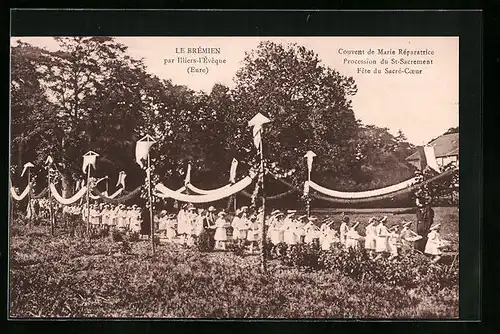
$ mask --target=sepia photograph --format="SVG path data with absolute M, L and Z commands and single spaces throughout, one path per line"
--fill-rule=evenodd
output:
M 53 318 L 263 319 L 459 319 L 459 36 L 236 36 L 232 37 L 116 36 L 16 36 L 10 38 L 10 98 L 8 316 L 12 319 Z

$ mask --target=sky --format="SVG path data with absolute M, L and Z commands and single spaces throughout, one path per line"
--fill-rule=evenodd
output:
M 296 43 L 316 52 L 323 64 L 332 68 L 344 75 L 353 77 L 358 87 L 357 95 L 351 97 L 354 114 L 364 123 L 389 128 L 390 132 L 395 135 L 400 128 L 412 144 L 421 145 L 440 135 L 450 128 L 459 125 L 459 77 L 458 73 L 459 63 L 459 37 L 265 37 L 116 37 L 116 40 L 128 47 L 127 53 L 134 58 L 143 59 L 148 71 L 163 79 L 171 79 L 173 84 L 185 85 L 194 90 L 201 90 L 209 93 L 216 82 L 230 87 L 234 86 L 233 76 L 241 66 L 245 53 L 255 48 L 261 40 L 269 40 L 283 44 Z M 179 62 L 177 57 L 198 58 L 200 55 L 226 62 L 218 64 L 194 65 L 209 73 L 188 72 L 193 65 Z M 19 40 L 52 50 L 58 50 L 58 45 L 52 37 L 12 37 L 12 44 Z M 432 60 L 432 64 L 380 64 L 381 59 Z M 194 49 L 203 48 L 219 48 L 220 54 L 187 54 L 189 48 Z M 426 50 L 433 55 L 399 55 L 399 50 Z M 386 68 L 390 70 L 422 70 L 418 73 L 385 73 Z M 394 50 L 396 54 L 378 54 L 378 49 Z M 355 64 L 366 60 L 375 61 L 376 64 Z M 381 69 L 381 73 L 374 73 L 373 68 Z M 370 49 L 374 50 L 374 54 L 367 54 Z M 166 59 L 173 59 L 173 63 L 169 63 Z

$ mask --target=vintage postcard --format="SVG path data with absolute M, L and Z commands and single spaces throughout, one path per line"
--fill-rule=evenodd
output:
M 9 318 L 13 319 L 34 318 L 144 318 L 193 319 L 201 318 L 278 319 L 459 319 L 459 37 L 402 36 L 246 37 L 51 36 L 37 37 L 11 37 L 10 118 Z

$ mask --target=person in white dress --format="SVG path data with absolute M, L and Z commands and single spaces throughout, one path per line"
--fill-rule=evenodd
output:
M 240 226 L 241 226 L 240 222 L 242 218 L 243 212 L 242 212 L 238 209 L 237 209 L 231 223 L 232 231 L 232 239 L 236 241 L 239 245 L 240 244 L 246 239 L 246 234 L 244 239 L 243 235 L 240 230 Z
M 119 206 L 117 205 L 112 205 L 110 209 L 110 230 L 115 230 L 116 226 L 117 228 L 118 220 L 118 216 Z
M 159 215 L 157 221 L 158 219 L 158 232 L 161 233 L 165 233 L 166 235 L 167 225 L 167 212 L 166 210 L 162 210 Z
M 368 225 L 365 228 L 365 249 L 369 254 L 371 257 L 376 248 L 376 241 L 375 224 L 376 220 L 373 216 L 369 221 Z
M 177 233 L 176 232 L 176 216 L 175 214 L 171 214 L 165 217 L 167 218 L 165 219 L 166 223 L 166 235 L 168 240 L 172 242 L 176 237 Z
M 282 239 L 280 238 L 280 234 L 282 222 L 281 223 L 280 218 L 284 215 L 279 210 L 275 210 L 272 214 L 269 230 L 270 240 L 271 238 L 271 243 L 275 246 L 281 242 L 282 242 Z
M 356 229 L 360 222 L 356 222 L 353 226 L 349 228 L 348 232 L 346 234 L 346 247 L 355 249 L 359 248 L 359 241 L 361 237 L 360 236 Z
M 283 224 L 284 236 L 284 241 L 288 246 L 289 248 L 294 246 L 297 244 L 295 227 L 295 223 L 293 217 L 294 216 L 296 211 L 294 210 L 287 210 L 287 215 L 284 220 Z
M 323 222 L 320 227 L 320 244 L 324 243 L 323 242 L 323 238 L 327 235 L 326 231 L 328 231 L 333 223 L 334 222 L 329 219 L 327 218 L 328 219 L 324 219 Z
M 297 218 L 295 222 L 295 227 L 297 243 L 301 244 L 305 243 L 305 238 L 306 232 L 305 230 L 307 215 L 302 215 Z
M 320 233 L 320 228 L 315 225 L 315 221 L 317 221 L 317 217 L 311 216 L 310 216 L 306 225 L 304 226 L 305 234 L 304 242 L 307 244 L 319 243 Z
M 339 230 L 340 239 L 340 243 L 344 246 L 346 246 L 347 238 L 347 232 L 349 231 L 349 227 L 350 221 L 348 216 L 343 215 L 341 224 Z
M 97 205 L 95 204 L 93 204 L 90 209 L 90 224 L 91 224 L 93 229 L 95 229 L 99 226 L 100 222 L 100 212 Z
M 249 224 L 250 222 L 249 228 L 247 234 L 247 241 L 249 242 L 250 246 L 250 254 L 253 254 L 253 251 L 260 237 L 260 225 L 256 215 L 252 214 L 249 218 Z
M 189 205 L 188 207 L 187 216 L 185 220 L 185 229 L 186 239 L 187 237 L 186 243 L 189 247 L 194 245 L 195 237 L 195 229 L 196 221 L 198 216 L 196 207 L 193 205 Z
M 205 232 L 205 227 L 206 211 L 202 208 L 198 209 L 198 214 L 195 218 L 194 225 L 194 234 L 195 238 L 199 238 L 201 234 Z
M 388 243 L 387 241 L 388 249 L 388 253 L 390 254 L 389 259 L 393 259 L 397 257 L 398 255 L 398 247 L 397 247 L 399 236 L 399 225 L 393 225 L 388 231 Z
M 140 211 L 137 205 L 134 204 L 130 213 L 130 230 L 134 233 L 140 233 L 141 229 L 141 225 L 142 221 Z
M 407 253 L 413 251 L 414 247 L 414 242 L 419 240 L 423 238 L 420 236 L 415 232 L 410 229 L 411 221 L 410 221 L 403 223 L 403 227 L 399 235 L 401 244 L 401 252 L 403 253 Z
M 111 217 L 110 206 L 109 204 L 105 204 L 103 209 L 102 212 L 102 224 L 104 228 L 108 229 L 110 224 Z
M 214 225 L 215 225 L 215 221 L 217 217 L 216 218 L 215 212 L 216 210 L 214 206 L 210 206 L 208 209 L 208 213 L 206 217 L 207 217 L 207 226 L 210 227 Z
M 321 230 L 321 235 L 322 235 L 320 240 L 321 244 L 321 249 L 325 251 L 331 250 L 331 246 L 335 243 L 340 242 L 340 240 L 337 236 L 337 233 L 335 229 L 331 228 L 332 223 L 334 222 L 329 222 L 324 228 L 322 232 Z
M 131 209 L 130 207 L 123 206 L 123 207 L 120 214 L 121 216 L 121 223 L 120 230 L 122 231 L 126 231 L 128 230 L 130 221 L 129 220 L 129 213 Z
M 436 224 L 430 227 L 430 231 L 427 236 L 427 240 L 425 248 L 424 253 L 433 257 L 432 263 L 438 262 L 441 258 L 442 252 L 440 248 L 445 244 L 441 238 L 439 231 L 441 224 Z
M 226 215 L 224 211 L 222 211 L 218 213 L 218 217 L 215 223 L 216 228 L 215 237 L 214 235 L 215 243 L 215 249 L 219 249 L 224 250 L 226 249 L 227 235 L 227 229 L 229 225 L 225 219 Z
M 187 210 L 187 204 L 183 204 L 177 215 L 177 232 L 180 237 L 180 243 L 183 244 L 186 242 L 186 227 L 185 229 L 186 223 L 185 224 L 186 218 Z
M 385 215 L 384 217 L 379 220 L 379 224 L 377 225 L 375 230 L 376 236 L 376 246 L 377 258 L 379 258 L 383 256 L 388 251 L 387 246 L 387 241 L 389 234 L 386 226 L 387 218 Z

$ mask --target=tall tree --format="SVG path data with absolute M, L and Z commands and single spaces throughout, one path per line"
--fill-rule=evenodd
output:
M 107 152 L 116 152 L 114 144 L 126 142 L 124 135 L 131 136 L 138 122 L 138 113 L 144 109 L 144 104 L 139 106 L 138 103 L 145 102 L 141 98 L 141 82 L 146 77 L 144 66 L 141 61 L 134 60 L 127 56 L 125 46 L 108 37 L 66 37 L 64 38 L 55 38 L 59 45 L 59 50 L 55 52 L 37 49 L 37 57 L 34 66 L 38 75 L 37 79 L 45 94 L 53 107 L 47 111 L 34 107 L 31 114 L 42 114 L 48 126 L 41 131 L 45 134 L 44 140 L 32 143 L 37 150 L 37 157 L 40 162 L 50 153 L 61 165 L 63 192 L 67 197 L 71 192 L 75 179 L 81 177 L 82 155 L 88 150 L 103 150 L 105 159 Z
M 322 65 L 318 55 L 302 46 L 295 44 L 283 45 L 266 41 L 260 43 L 256 49 L 246 54 L 242 68 L 236 73 L 236 86 L 233 93 L 237 111 L 231 118 L 231 122 L 239 125 L 239 129 L 234 131 L 231 142 L 236 145 L 249 148 L 252 141 L 250 132 L 246 127 L 246 122 L 259 111 L 274 121 L 267 126 L 264 137 L 267 157 L 271 163 L 275 163 L 278 169 L 297 172 L 292 175 L 293 181 L 298 185 L 306 173 L 306 167 L 303 156 L 307 150 L 314 150 L 318 155 L 315 171 L 319 173 L 334 173 L 339 176 L 345 175 L 344 165 L 354 157 L 354 150 L 344 149 L 349 140 L 355 137 L 358 125 L 352 110 L 350 97 L 358 91 L 353 78 L 344 76 L 332 69 Z
M 39 70 L 39 65 L 43 57 L 43 50 L 26 43 L 18 41 L 17 45 L 11 48 L 11 117 L 10 121 L 11 129 L 11 164 L 17 172 L 26 161 L 33 161 L 37 166 L 38 152 L 39 146 L 35 143 L 46 142 L 50 142 L 56 133 L 53 127 L 55 120 L 54 106 L 49 100 L 40 82 L 43 75 Z M 16 173 L 14 173 L 12 178 L 16 179 Z

